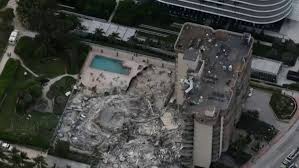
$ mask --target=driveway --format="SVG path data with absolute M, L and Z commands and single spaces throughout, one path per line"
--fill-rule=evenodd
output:
M 249 110 L 258 110 L 259 112 L 260 120 L 272 125 L 279 130 L 282 130 L 289 126 L 288 125 L 288 124 L 277 120 L 273 111 L 270 105 L 269 104 L 272 93 L 264 90 L 259 89 L 255 89 L 253 90 L 253 94 L 252 96 L 248 98 L 246 103 L 245 108 Z

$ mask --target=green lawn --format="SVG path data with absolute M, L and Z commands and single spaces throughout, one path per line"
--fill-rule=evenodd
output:
M 25 60 L 25 64 L 31 68 L 31 70 L 40 75 L 41 75 L 52 78 L 53 77 L 55 77 L 64 74 L 66 69 L 64 62 L 61 59 L 57 58 L 38 58 L 40 59 L 35 59 Z
M 65 66 L 64 61 L 59 58 L 46 56 L 41 56 L 42 51 L 41 50 L 43 49 L 37 49 L 38 43 L 37 45 L 33 38 L 28 37 L 22 37 L 19 41 L 15 49 L 15 52 L 22 58 L 24 62 L 31 70 L 40 75 L 43 75 L 47 77 L 54 77 L 65 73 Z
M 254 43 L 253 48 L 253 54 L 257 56 L 266 57 L 269 52 L 271 51 L 272 47 L 267 46 L 256 43 Z
M 8 39 L 12 30 L 13 30 L 13 25 L 12 27 L 11 22 L 13 18 L 13 10 L 11 9 L 5 9 L 7 10 L 0 11 L 0 55 L 2 55 L 7 45 Z M 1 7 L 1 3 L 3 3 L 3 0 L 0 0 L 0 9 Z
M 273 93 L 271 97 L 270 104 L 270 105 L 278 118 L 281 119 L 291 119 L 294 114 L 293 112 L 295 107 L 295 104 L 291 98 L 287 96 L 283 95 L 279 93 Z
M 31 145 L 45 149 L 49 147 L 49 142 L 58 121 L 59 117 L 55 115 L 48 113 L 35 112 L 30 110 L 30 108 L 27 108 L 26 111 L 21 111 L 17 108 L 18 104 L 22 99 L 21 94 L 25 92 L 32 94 L 33 99 L 37 99 L 36 95 L 40 95 L 41 90 L 40 83 L 36 81 L 31 75 L 24 76 L 24 69 L 15 61 L 10 59 L 5 68 L 3 72 L 12 72 L 10 73 L 4 73 L 0 76 L 0 80 L 3 79 L 8 79 L 13 77 L 13 81 L 5 88 L 5 92 L 7 95 L 3 102 L 2 106 L 0 108 L 0 139 L 6 140 L 12 143 L 15 143 L 27 145 Z M 32 116 L 31 119 L 26 119 L 29 114 Z M 14 68 L 17 71 L 13 71 Z
M 54 110 L 53 110 L 55 114 L 62 114 L 66 103 L 67 103 L 67 98 L 65 95 L 66 92 L 72 90 L 72 86 L 76 83 L 76 80 L 74 78 L 70 77 L 65 77 L 55 83 L 51 86 L 49 92 L 48 90 L 47 96 L 48 98 L 53 99 L 54 97 Z
M 65 54 L 61 53 L 55 53 L 50 49 L 38 43 L 35 39 L 28 37 L 23 37 L 19 40 L 14 52 L 19 55 L 23 60 L 26 65 L 33 71 L 38 74 L 47 77 L 52 78 L 66 73 L 73 74 L 79 73 L 80 70 L 90 49 L 89 46 L 79 43 L 76 48 L 78 55 L 73 54 L 75 53 L 69 53 L 70 57 Z

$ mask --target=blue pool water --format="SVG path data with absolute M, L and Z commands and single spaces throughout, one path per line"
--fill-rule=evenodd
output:
M 97 69 L 106 71 L 116 73 L 127 75 L 129 74 L 130 70 L 129 68 L 123 66 L 121 60 L 118 60 L 102 56 L 96 55 L 93 59 L 91 63 L 90 67 L 95 68 Z

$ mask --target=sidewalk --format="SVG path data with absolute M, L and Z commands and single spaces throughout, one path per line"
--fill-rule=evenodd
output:
M 48 164 L 49 167 L 53 166 L 55 163 L 56 167 L 57 168 L 66 168 L 67 166 L 71 166 L 71 168 L 90 168 L 90 166 L 86 164 L 70 160 L 57 157 L 49 155 L 45 152 L 40 150 L 34 149 L 30 149 L 30 148 L 19 145 L 12 145 L 15 147 L 19 150 L 23 152 L 27 153 L 27 154 L 29 158 L 34 158 L 38 156 L 43 156 Z
M 280 147 L 280 145 L 284 142 L 296 131 L 296 127 L 298 127 L 299 125 L 299 121 L 298 123 L 299 117 L 299 110 L 298 108 L 294 116 L 293 117 L 289 122 L 289 127 L 279 132 L 270 143 L 260 150 L 257 155 L 252 157 L 253 158 L 241 167 L 243 168 L 247 168 L 256 167 L 260 168 L 257 165 L 257 161 L 263 159 L 265 159 L 265 155 L 273 153 L 273 151 L 277 151 L 275 150 Z M 294 91 L 290 91 L 284 90 L 283 92 L 291 96 L 295 96 L 294 97 L 296 101 L 298 105 L 299 103 L 299 92 Z

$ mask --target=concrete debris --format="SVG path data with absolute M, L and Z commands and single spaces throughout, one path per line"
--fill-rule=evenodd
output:
M 182 118 L 175 108 L 167 104 L 171 97 L 173 92 L 174 75 L 167 70 L 149 67 L 140 74 L 132 81 L 130 86 L 126 93 L 118 93 L 94 96 L 85 95 L 83 91 L 79 91 L 71 97 L 64 113 L 62 122 L 58 132 L 58 139 L 70 142 L 71 147 L 76 149 L 76 151 L 81 150 L 83 154 L 87 152 L 94 157 L 98 158 L 98 163 L 97 167 L 115 168 L 174 168 L 180 167 L 180 154 L 182 147 L 182 133 L 184 124 Z

